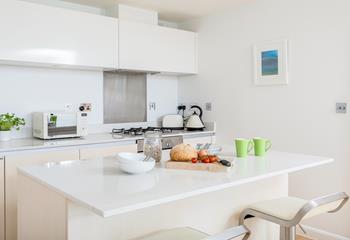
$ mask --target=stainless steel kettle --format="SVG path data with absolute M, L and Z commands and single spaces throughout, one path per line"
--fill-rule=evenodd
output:
M 195 131 L 202 130 L 204 129 L 204 125 L 202 120 L 202 116 L 203 112 L 201 108 L 199 106 L 195 105 L 194 105 L 189 109 L 196 109 L 200 112 L 198 114 L 196 110 L 195 110 L 193 114 L 188 118 L 186 125 L 186 129 L 189 131 Z

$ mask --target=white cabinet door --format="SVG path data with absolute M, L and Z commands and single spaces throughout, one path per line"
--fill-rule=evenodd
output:
M 17 240 L 17 168 L 21 166 L 35 164 L 39 164 L 49 162 L 56 162 L 68 160 L 79 160 L 79 149 L 75 150 L 59 150 L 40 152 L 31 152 L 33 153 L 25 152 L 20 154 L 5 156 L 5 192 L 6 190 L 5 199 L 6 207 L 5 211 L 6 233 L 6 239 Z
M 197 37 L 196 33 L 154 25 L 128 21 L 124 20 L 119 20 L 119 69 L 154 71 L 157 72 L 182 73 L 197 73 Z
M 100 69 L 108 69 L 117 68 L 118 64 L 118 26 L 117 19 L 103 16 L 37 4 L 15 0 L 1 0 L 0 15 L 0 62 L 8 64 L 22 64 L 50 66 L 60 65 L 72 67 Z
M 102 157 L 115 156 L 117 153 L 122 152 L 128 152 L 137 153 L 137 144 L 135 143 L 133 144 L 129 144 L 123 145 L 119 144 L 112 146 L 113 145 L 107 146 L 84 148 L 80 149 L 80 158 L 81 160 L 92 159 Z

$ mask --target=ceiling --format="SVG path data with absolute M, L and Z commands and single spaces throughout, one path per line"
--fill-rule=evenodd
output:
M 102 8 L 107 8 L 115 5 L 119 3 L 142 8 L 158 11 L 160 19 L 171 21 L 183 21 L 188 19 L 201 17 L 209 14 L 215 12 L 225 9 L 235 4 L 241 0 L 64 0 L 64 1 L 97 7 Z

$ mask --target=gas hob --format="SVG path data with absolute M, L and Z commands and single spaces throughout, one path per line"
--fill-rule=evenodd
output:
M 144 134 L 145 133 L 151 131 L 157 131 L 162 133 L 163 134 L 169 134 L 173 132 L 173 130 L 169 128 L 155 127 L 150 127 L 144 128 L 140 127 L 138 128 L 134 128 L 124 129 L 126 128 L 116 129 L 117 128 L 112 129 L 112 135 L 121 137 L 134 136 L 143 136 Z

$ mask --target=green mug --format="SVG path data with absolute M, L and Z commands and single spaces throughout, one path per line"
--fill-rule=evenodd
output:
M 254 146 L 255 157 L 256 156 L 264 156 L 266 152 L 270 149 L 272 145 L 270 140 L 262 138 L 257 137 L 253 138 Z
M 235 138 L 236 152 L 237 157 L 247 157 L 249 152 L 252 150 L 253 146 L 253 141 L 246 139 L 241 138 L 237 138 L 236 140 Z

